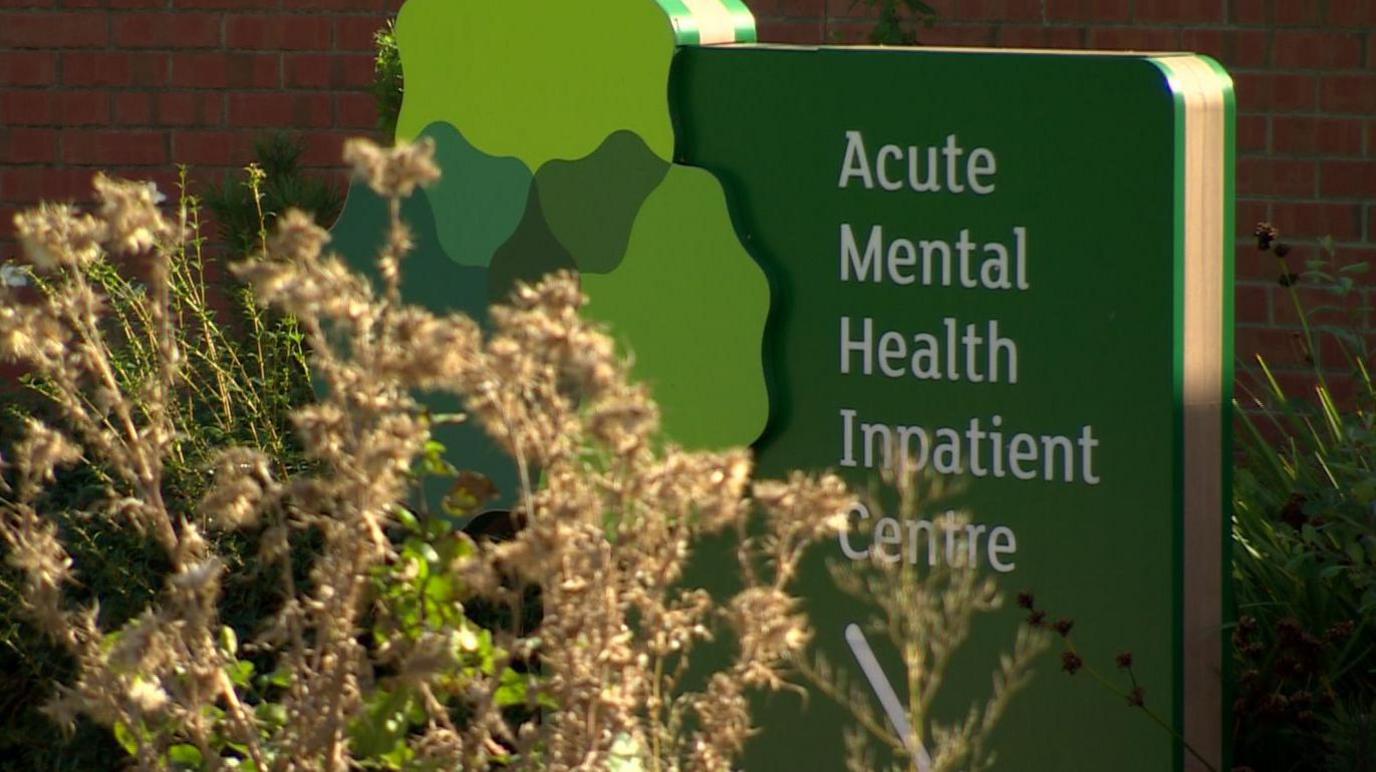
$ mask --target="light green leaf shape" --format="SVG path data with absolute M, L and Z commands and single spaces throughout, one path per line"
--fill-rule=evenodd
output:
M 512 157 L 496 158 L 473 147 L 458 129 L 444 121 L 427 126 L 420 134 L 434 139 L 436 150 L 435 160 L 444 171 L 442 178 L 426 191 L 435 214 L 437 234 L 445 253 L 460 265 L 478 267 L 490 266 L 494 253 L 515 231 L 521 220 L 533 174 L 520 160 Z
M 475 148 L 493 157 L 513 156 L 535 171 L 551 159 L 577 159 L 592 153 L 610 134 L 622 129 L 640 135 L 653 152 L 666 161 L 671 160 L 674 139 L 666 92 L 676 40 L 667 15 L 654 0 L 590 0 L 583 2 L 552 2 L 548 0 L 409 0 L 398 17 L 397 34 L 406 81 L 405 96 L 397 130 L 398 139 L 413 139 L 429 124 L 444 120 L 456 126 Z
M 719 448 L 751 444 L 761 435 L 768 417 L 768 397 L 763 367 L 762 342 L 769 305 L 769 290 L 765 274 L 736 238 L 722 186 L 707 170 L 675 165 L 646 201 L 634 225 L 625 260 L 610 274 L 583 274 L 582 284 L 590 299 L 586 314 L 609 324 L 632 352 L 635 376 L 649 384 L 662 407 L 665 431 L 674 441 L 691 448 Z
M 666 174 L 669 164 L 652 153 L 642 140 L 632 132 L 620 131 L 613 134 L 591 155 L 576 161 L 551 160 L 537 172 L 535 181 L 546 221 L 552 234 L 568 252 L 580 271 L 604 274 L 614 270 L 623 258 L 636 216 L 645 199 Z

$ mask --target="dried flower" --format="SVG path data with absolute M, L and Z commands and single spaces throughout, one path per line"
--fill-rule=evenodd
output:
M 1134 659 L 1132 651 L 1121 651 L 1115 657 L 1115 663 L 1118 668 L 1123 669 L 1129 669 L 1133 667 Z
M 102 174 L 97 174 L 94 181 L 101 218 L 107 226 L 106 237 L 114 251 L 129 254 L 138 254 L 148 251 L 161 241 L 169 239 L 175 233 L 158 208 L 162 195 L 155 187 L 149 184 L 109 178 Z
M 1061 656 L 1062 664 L 1062 670 L 1068 674 L 1073 675 L 1079 671 L 1083 665 L 1083 661 L 1079 655 L 1072 651 L 1064 651 Z
M 1067 618 L 1061 618 L 1055 622 L 1051 627 L 1063 638 L 1068 636 L 1074 626 L 1074 621 Z
M 36 209 L 17 213 L 14 218 L 15 233 L 27 258 L 34 269 L 41 272 L 49 272 L 61 267 L 84 265 L 98 258 L 101 253 L 100 244 L 107 232 L 104 224 L 89 215 L 79 215 L 71 205 L 43 203 Z
M 1020 591 L 1016 597 L 1017 605 L 1021 608 L 1031 611 L 1035 605 L 1035 599 L 1033 593 L 1029 591 Z
M 1135 707 L 1145 707 L 1145 691 L 1143 686 L 1135 685 L 1128 694 L 1127 700 L 1129 705 Z
M 408 198 L 417 186 L 427 186 L 439 179 L 439 170 L 434 161 L 434 143 L 429 137 L 416 142 L 409 144 L 402 144 L 390 149 L 384 148 L 366 139 L 351 139 L 344 146 L 344 160 L 353 167 L 355 176 L 366 181 L 374 192 L 386 198 Z
M 1268 222 L 1260 222 L 1254 230 L 1254 235 L 1257 240 L 1258 250 L 1263 251 L 1270 249 L 1273 242 L 1280 237 L 1279 231 L 1275 226 Z

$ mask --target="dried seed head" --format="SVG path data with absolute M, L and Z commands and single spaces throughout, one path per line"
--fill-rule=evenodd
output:
M 353 139 L 347 142 L 344 149 L 344 160 L 353 166 L 355 176 L 366 181 L 372 190 L 386 198 L 408 198 L 418 186 L 427 186 L 440 178 L 440 172 L 434 161 L 434 142 L 428 137 L 414 143 L 401 144 L 389 149 L 365 139 Z

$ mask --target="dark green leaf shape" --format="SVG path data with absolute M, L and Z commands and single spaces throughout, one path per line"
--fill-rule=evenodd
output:
M 575 268 L 574 263 L 568 252 L 550 230 L 544 216 L 538 188 L 531 185 L 525 214 L 516 232 L 496 253 L 488 275 L 488 297 L 495 303 L 505 302 L 518 281 L 532 283 L 555 271 Z
M 463 312 L 485 327 L 487 322 L 489 271 L 485 268 L 460 266 L 448 257 L 441 245 L 427 192 L 419 191 L 403 204 L 402 217 L 412 231 L 415 248 L 403 264 L 402 294 L 405 302 L 419 305 L 439 314 Z M 356 269 L 364 272 L 375 283 L 379 281 L 375 259 L 380 247 L 385 243 L 389 220 L 387 203 L 362 183 L 352 184 L 343 213 L 332 231 L 332 245 Z M 518 487 L 517 466 L 475 423 L 436 426 L 433 436 L 449 450 L 449 460 L 461 468 L 481 469 L 491 480 L 499 493 L 489 505 L 498 508 L 512 507 Z M 422 401 L 433 414 L 463 412 L 459 400 L 450 394 L 422 394 Z M 447 480 L 432 478 L 425 481 L 425 498 L 437 512 L 451 484 Z
M 653 153 L 638 135 L 625 130 L 612 133 L 595 152 L 577 161 L 552 160 L 536 173 L 535 182 L 547 224 L 554 236 L 567 250 L 580 271 L 591 273 L 608 273 L 615 269 L 624 257 L 632 226 L 643 203 L 668 172 L 669 165 Z
M 454 262 L 465 266 L 484 267 L 490 265 L 496 250 L 510 238 L 522 220 L 532 177 L 531 172 L 522 161 L 512 157 L 493 157 L 473 147 L 458 129 L 445 121 L 429 124 L 421 134 L 435 140 L 437 162 L 444 171 L 442 178 L 426 192 L 433 208 L 438 236 L 443 250 Z

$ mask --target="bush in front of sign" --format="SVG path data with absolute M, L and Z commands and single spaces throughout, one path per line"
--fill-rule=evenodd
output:
M 304 465 L 283 467 L 270 449 L 241 443 L 198 457 L 213 483 L 190 499 L 171 490 L 185 421 L 179 399 L 207 383 L 189 380 L 204 343 L 184 338 L 183 324 L 214 326 L 179 314 L 169 283 L 189 229 L 160 209 L 147 185 L 100 178 L 96 213 L 52 205 L 21 215 L 16 226 L 27 257 L 26 275 L 46 288 L 38 304 L 15 303 L 8 285 L 0 312 L 0 358 L 23 361 L 49 385 L 52 415 L 28 419 L 0 480 L 0 534 L 31 620 L 75 661 L 75 676 L 44 709 L 68 727 L 81 715 L 105 726 L 141 768 L 393 768 L 482 769 L 490 766 L 729 769 L 750 733 L 749 691 L 783 688 L 787 663 L 809 641 L 810 629 L 790 588 L 807 545 L 844 527 L 853 498 L 836 477 L 795 475 L 783 482 L 753 482 L 746 451 L 684 452 L 661 439 L 657 409 L 606 333 L 579 317 L 583 297 L 568 274 L 517 289 L 509 304 L 494 309 L 488 335 L 461 314 L 442 316 L 400 302 L 398 284 L 411 235 L 399 219 L 401 198 L 438 176 L 428 144 L 385 150 L 360 142 L 349 146 L 350 160 L 372 188 L 391 202 L 392 226 L 378 262 L 379 289 L 324 251 L 329 236 L 300 211 L 282 215 L 261 257 L 236 267 L 260 300 L 299 323 L 320 396 L 290 413 Z M 452 523 L 409 505 L 421 476 L 452 476 L 448 508 L 470 513 L 492 492 L 479 478 L 449 468 L 429 438 L 431 426 L 458 418 L 423 411 L 412 394 L 426 389 L 461 393 L 469 412 L 518 463 L 522 481 L 509 539 L 477 542 L 454 532 Z M 163 567 L 141 609 L 114 623 L 98 614 L 98 599 L 112 587 L 88 587 L 94 598 L 72 594 L 82 570 L 44 500 L 65 468 L 97 469 L 108 491 L 86 506 L 91 517 L 141 537 Z M 702 536 L 727 531 L 739 537 L 740 591 L 721 601 L 682 583 L 685 565 Z M 283 604 L 262 630 L 236 630 L 223 615 L 224 594 L 245 573 L 273 576 Z M 734 642 L 734 656 L 699 682 L 685 679 L 692 653 L 716 635 Z M 112 254 L 147 263 L 144 284 L 92 285 L 92 271 L 114 272 Z M 503 626 L 484 630 L 463 613 L 480 598 L 513 607 Z M 221 546 L 233 534 L 252 534 L 259 552 L 240 561 Z M 119 364 L 122 348 L 132 345 L 147 365 L 134 377 Z M 124 336 L 115 304 L 126 303 L 139 334 Z M 534 620 L 522 606 L 534 587 L 544 610 Z M 254 373 L 237 373 L 234 389 L 255 385 Z
M 312 397 L 306 363 L 295 321 L 259 309 L 244 286 L 221 282 L 199 236 L 200 208 L 182 176 L 180 197 L 169 202 L 151 185 L 140 194 L 193 233 L 175 245 L 160 285 L 174 323 L 168 330 L 185 356 L 180 366 L 181 385 L 164 404 L 175 428 L 164 466 L 164 495 L 171 509 L 189 512 L 212 482 L 209 460 L 217 450 L 236 444 L 251 445 L 272 458 L 275 468 L 300 469 L 308 465 L 292 435 L 289 412 Z M 87 721 L 79 722 L 74 738 L 64 739 L 38 709 L 50 696 L 53 681 L 67 681 L 72 675 L 70 656 L 25 619 L 22 571 L 10 564 L 0 568 L 0 705 L 0 757 L 19 769 L 118 769 L 120 750 L 108 732 Z M 114 628 L 137 616 L 161 586 L 167 566 L 161 551 L 138 533 L 90 512 L 110 505 L 113 491 L 110 469 L 92 455 L 45 484 L 40 503 L 46 519 L 59 527 L 80 576 L 80 586 L 68 590 L 72 599 L 99 599 L 101 622 Z M 131 416 L 149 413 L 159 366 L 149 345 L 157 319 L 146 314 L 150 286 L 145 264 L 107 255 L 69 268 L 81 274 L 55 283 L 53 274 L 14 261 L 0 265 L 7 322 L 29 313 L 28 306 L 55 303 L 60 292 L 81 284 L 102 306 L 111 375 L 129 391 Z M 225 587 L 220 609 L 225 624 L 245 632 L 279 610 L 280 592 L 272 572 L 245 570 Z M 3 435 L 20 436 L 31 419 L 50 420 L 60 416 L 63 384 L 38 369 L 29 371 L 4 398 Z M 252 534 L 236 533 L 210 536 L 214 548 L 235 566 L 253 563 L 258 541 Z M 257 197 L 257 178 L 244 191 L 250 202 Z
M 1348 315 L 1364 263 L 1340 265 L 1329 240 L 1302 273 L 1293 272 L 1294 247 L 1279 240 L 1277 230 L 1265 223 L 1257 228 L 1258 247 L 1277 261 L 1281 284 L 1299 322 L 1298 353 L 1312 387 L 1312 399 L 1296 398 L 1286 391 L 1271 362 L 1256 357 L 1257 386 L 1240 407 L 1242 460 L 1235 474 L 1233 578 L 1239 618 L 1232 636 L 1235 655 L 1235 761 L 1258 769 L 1331 770 L 1371 769 L 1376 763 L 1376 564 L 1376 473 L 1371 457 L 1376 390 L 1367 371 L 1368 354 L 1361 317 Z M 1318 308 L 1304 303 L 1317 295 L 1324 303 Z M 1324 349 L 1342 361 L 1324 362 Z M 1344 385 L 1355 385 L 1355 395 L 1346 397 Z
M 954 494 L 951 484 L 929 469 L 918 473 L 914 464 L 901 463 L 898 468 L 915 470 L 906 474 L 885 473 L 885 482 L 897 492 L 897 519 L 884 517 L 879 495 L 857 505 L 864 515 L 858 536 L 875 536 L 893 522 L 922 523 L 927 535 L 925 550 L 920 537 L 907 545 L 919 559 L 903 559 L 902 549 L 886 551 L 876 542 L 863 557 L 827 565 L 835 583 L 858 608 L 872 607 L 870 618 L 849 624 L 845 639 L 865 678 L 867 689 L 847 678 L 843 669 L 820 652 L 796 665 L 806 681 L 847 710 L 854 723 L 846 729 L 847 768 L 853 772 L 881 769 L 912 769 L 936 772 L 990 769 L 998 758 L 991 738 L 1012 700 L 1032 679 L 1034 663 L 1051 645 L 1051 627 L 1034 615 L 1018 626 L 1009 651 L 1000 655 L 988 698 L 970 705 L 955 721 L 944 722 L 933 714 L 955 656 L 961 651 L 979 617 L 1000 610 L 1005 600 L 994 579 L 981 570 L 968 516 L 940 506 Z M 900 655 L 901 668 L 890 682 L 866 635 L 887 641 Z M 901 684 L 909 690 L 907 700 L 901 700 L 892 684 Z

